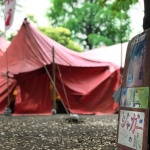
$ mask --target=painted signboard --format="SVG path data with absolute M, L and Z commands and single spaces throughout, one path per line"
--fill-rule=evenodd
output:
M 146 50 L 146 36 L 145 34 L 141 36 L 136 38 L 132 43 L 130 53 L 129 64 L 127 74 L 126 86 L 129 87 L 142 86 L 144 75 L 144 62 Z
M 148 107 L 149 90 L 149 87 L 136 87 L 134 88 L 124 88 L 122 89 L 121 100 L 120 106 L 123 107 L 128 107 L 139 108 L 143 108 L 147 109 Z
M 143 141 L 143 137 L 144 133 L 143 134 L 144 128 L 144 119 L 145 115 L 144 112 L 137 112 L 125 110 L 121 110 L 120 113 L 119 127 L 118 134 L 118 143 L 120 144 L 136 150 L 142 150 Z
M 150 50 L 150 43 L 147 41 L 150 41 L 150 30 L 146 32 L 144 32 L 134 37 L 129 43 L 127 52 L 125 65 L 122 86 L 120 100 L 120 107 L 118 121 L 118 131 L 117 146 L 118 150 L 147 150 L 149 146 L 149 135 L 148 131 L 150 131 L 149 128 L 149 86 L 150 80 L 149 82 L 150 70 L 149 63 L 150 53 L 149 48 Z

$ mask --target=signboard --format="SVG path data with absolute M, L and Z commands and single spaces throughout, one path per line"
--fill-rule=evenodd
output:
M 5 3 L 4 19 L 5 23 L 5 31 L 7 31 L 11 26 L 13 22 L 14 16 L 15 7 L 16 3 L 16 0 L 6 0 Z
M 144 63 L 146 48 L 146 41 L 145 34 L 140 37 L 136 37 L 138 38 L 132 43 L 130 53 L 129 63 L 127 75 L 126 86 L 129 87 L 138 86 L 142 86 L 144 75 Z
M 122 87 L 121 88 L 120 105 L 119 115 L 118 120 L 118 135 L 117 142 L 118 150 L 147 150 L 148 148 L 148 136 L 149 136 L 148 132 L 149 124 L 148 125 L 149 119 L 149 106 L 150 102 L 149 98 L 150 76 L 150 30 L 145 32 L 144 32 L 136 36 L 129 42 L 127 51 L 124 71 Z
M 142 112 L 138 112 L 123 110 L 121 110 L 120 115 L 120 120 L 118 136 L 118 143 L 137 150 L 142 150 L 143 140 L 144 121 L 144 113 Z
M 121 107 L 125 107 L 140 108 L 148 108 L 148 104 L 149 92 L 149 87 L 136 87 L 134 88 L 124 88 L 122 89 L 121 102 Z

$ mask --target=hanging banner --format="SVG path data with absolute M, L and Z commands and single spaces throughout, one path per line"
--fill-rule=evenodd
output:
M 5 25 L 5 31 L 7 31 L 11 26 L 13 22 L 15 9 L 16 1 L 17 0 L 6 0 L 5 3 L 4 17 Z

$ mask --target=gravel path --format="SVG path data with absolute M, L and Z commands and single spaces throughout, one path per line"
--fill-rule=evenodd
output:
M 40 116 L 0 116 L 0 150 L 116 150 L 117 128 L 118 118 L 118 114 L 103 116 L 89 115 L 79 115 L 79 122 L 69 122 L 68 120 L 69 116 L 67 115 Z

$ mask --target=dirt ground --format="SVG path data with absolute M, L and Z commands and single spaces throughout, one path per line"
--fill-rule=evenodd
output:
M 101 115 L 79 115 L 78 122 L 71 122 L 67 120 L 70 120 L 70 116 L 61 114 L 60 115 L 44 116 L 0 116 L 0 150 L 116 150 L 117 130 L 118 116 L 117 114 L 111 115 L 99 116 Z

